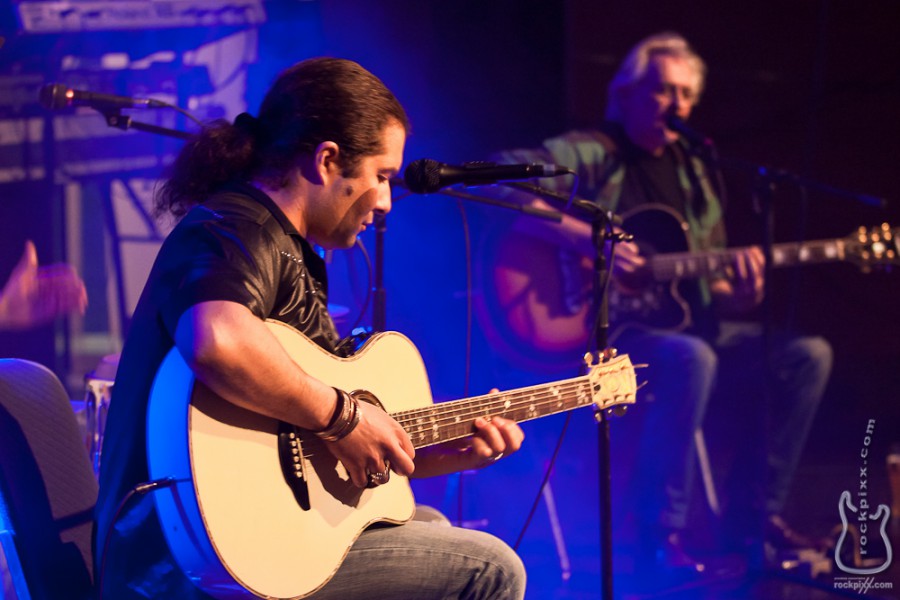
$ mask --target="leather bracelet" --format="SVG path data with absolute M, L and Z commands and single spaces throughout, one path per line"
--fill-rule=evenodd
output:
M 337 388 L 334 388 L 338 396 L 338 400 L 332 420 L 326 428 L 320 431 L 314 432 L 319 438 L 330 442 L 337 441 L 348 435 L 358 425 L 360 417 L 359 411 L 358 400 L 351 394 Z
M 341 416 L 345 403 L 345 397 L 341 390 L 333 388 L 336 393 L 336 401 L 333 413 L 327 425 L 321 430 L 322 432 L 327 431 L 335 426 Z
M 333 442 L 339 440 L 350 434 L 358 425 L 361 417 L 358 399 L 351 393 L 347 393 L 347 397 L 349 398 L 349 403 L 351 407 L 351 414 L 344 428 L 335 434 Z
M 334 388 L 336 395 L 336 402 L 333 414 L 327 426 L 321 430 L 313 432 L 318 436 L 324 439 L 332 436 L 337 431 L 341 429 L 346 420 L 349 416 L 348 395 L 340 389 Z

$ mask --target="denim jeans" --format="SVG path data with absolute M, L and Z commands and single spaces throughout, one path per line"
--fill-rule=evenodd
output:
M 703 424 L 711 402 L 728 402 L 727 411 L 737 419 L 747 438 L 740 441 L 737 455 L 742 462 L 732 465 L 730 490 L 743 488 L 732 505 L 738 510 L 755 510 L 774 515 L 781 511 L 831 370 L 832 349 L 823 338 L 774 336 L 770 354 L 769 405 L 760 405 L 766 389 L 762 329 L 753 323 L 723 323 L 718 337 L 713 343 L 693 335 L 649 332 L 630 332 L 617 340 L 618 350 L 628 352 L 634 363 L 649 363 L 648 369 L 640 371 L 640 378 L 648 381 L 647 389 L 639 395 L 633 414 L 642 421 L 632 488 L 639 523 L 650 529 L 678 530 L 686 527 L 696 468 L 693 432 Z M 758 454 L 764 447 L 766 456 Z
M 353 599 L 394 600 L 456 599 L 463 600 L 520 600 L 524 597 L 526 578 L 524 566 L 514 551 L 500 539 L 484 532 L 454 527 L 441 523 L 414 520 L 400 526 L 374 526 L 361 533 L 333 578 L 318 592 L 308 597 L 317 600 L 349 600 Z M 125 536 L 115 535 L 104 578 L 104 599 L 117 600 L 160 599 L 209 600 L 210 596 L 200 591 L 185 577 L 166 548 L 155 518 L 145 518 L 142 524 Z M 149 515 L 149 497 L 138 502 L 132 514 L 137 517 Z M 118 523 L 127 526 L 128 516 Z M 255 597 L 248 592 L 247 599 Z
M 520 559 L 505 543 L 487 533 L 431 523 L 412 521 L 402 526 L 373 528 L 364 532 L 353 546 L 338 573 L 320 592 L 311 597 L 317 600 L 324 599 L 376 598 L 380 600 L 438 599 L 505 600 L 520 600 L 525 594 L 525 571 Z

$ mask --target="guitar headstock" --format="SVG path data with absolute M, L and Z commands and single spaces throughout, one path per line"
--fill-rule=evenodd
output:
M 616 356 L 615 352 L 605 351 L 595 365 L 591 354 L 585 355 L 585 361 L 589 370 L 587 376 L 593 403 L 598 410 L 619 409 L 624 410 L 627 406 L 635 402 L 637 388 L 635 368 L 627 354 Z
M 862 269 L 867 272 L 874 266 L 887 266 L 900 265 L 900 239 L 896 236 L 900 232 L 900 228 L 891 228 L 886 222 L 879 227 L 870 228 L 860 227 L 857 232 L 845 238 L 845 255 L 847 260 L 855 263 Z

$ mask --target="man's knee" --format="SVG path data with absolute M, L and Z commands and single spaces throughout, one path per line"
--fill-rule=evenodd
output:
M 826 374 L 830 373 L 833 362 L 833 350 L 830 344 L 822 337 L 807 338 L 807 353 L 811 362 L 817 365 L 818 369 Z
M 793 341 L 787 348 L 789 359 L 792 363 L 797 364 L 800 369 L 821 380 L 827 379 L 831 371 L 833 360 L 833 350 L 828 341 L 820 336 L 799 338 Z
M 718 365 L 718 359 L 717 354 L 710 344 L 698 337 L 678 335 L 670 337 L 660 346 L 660 354 L 663 362 L 666 366 L 682 372 L 698 372 L 714 374 Z
M 506 546 L 504 550 L 498 553 L 495 564 L 498 570 L 498 594 L 490 597 L 505 600 L 523 600 L 525 593 L 527 577 L 525 567 L 521 559 L 513 549 Z

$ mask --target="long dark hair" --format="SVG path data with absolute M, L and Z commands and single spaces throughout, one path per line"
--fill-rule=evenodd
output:
M 324 57 L 305 60 L 282 72 L 264 98 L 257 118 L 242 113 L 233 124 L 223 120 L 212 122 L 186 144 L 172 166 L 169 177 L 156 194 L 155 210 L 158 215 L 168 212 L 180 217 L 195 204 L 202 203 L 213 191 L 229 181 L 257 179 L 277 188 L 285 185 L 287 173 L 295 166 L 300 156 L 313 154 L 317 146 L 324 141 L 334 141 L 340 148 L 340 165 L 346 175 L 353 177 L 361 159 L 382 152 L 381 132 L 393 119 L 409 131 L 409 122 L 403 107 L 382 81 L 354 61 Z

